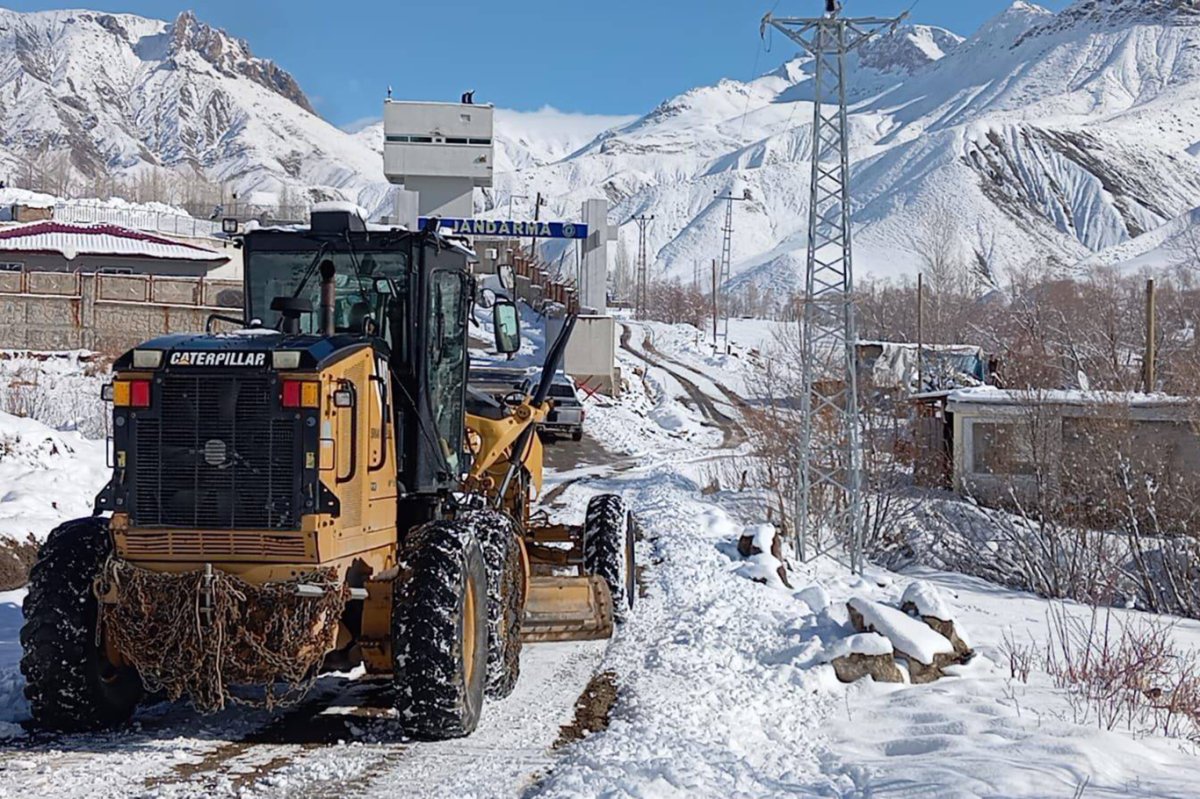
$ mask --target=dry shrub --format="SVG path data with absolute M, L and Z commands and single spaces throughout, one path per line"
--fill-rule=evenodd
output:
M 1032 641 L 1026 643 L 1018 642 L 1010 630 L 1005 630 L 999 650 L 1002 657 L 1008 665 L 1011 679 L 1018 680 L 1024 684 L 1028 683 L 1034 667 L 1040 662 L 1038 656 L 1037 649 Z
M 1164 619 L 1140 617 L 1119 621 L 1111 610 L 1092 608 L 1088 617 L 1073 615 L 1063 605 L 1052 605 L 1048 613 L 1050 635 L 1044 666 L 1056 686 L 1067 692 L 1075 724 L 1094 724 L 1109 731 L 1121 727 L 1143 734 L 1156 734 L 1200 743 L 1200 661 L 1194 651 L 1180 651 L 1173 641 L 1173 626 Z
M 753 455 L 752 482 L 766 491 L 767 513 L 778 513 L 783 530 L 795 530 L 804 446 L 801 418 L 803 402 L 802 346 L 798 335 L 783 335 L 765 356 L 763 365 L 748 381 L 748 406 L 742 410 L 743 426 L 749 438 Z M 862 391 L 859 436 L 862 443 L 862 534 L 865 553 L 879 558 L 904 545 L 897 520 L 911 509 L 917 498 L 909 491 L 911 474 L 895 455 L 902 422 L 884 405 L 871 403 Z M 816 554 L 836 545 L 849 546 L 846 530 L 831 530 L 828 521 L 839 508 L 842 497 L 823 487 L 813 492 L 809 513 L 808 550 Z M 837 445 L 843 433 L 834 414 L 817 414 L 812 431 L 815 443 L 807 457 L 828 457 L 830 452 L 841 452 Z M 823 468 L 845 468 L 845 463 L 824 464 Z
M 3 411 L 10 415 L 22 418 L 38 419 L 43 418 L 49 404 L 49 394 L 42 385 L 40 370 L 33 367 L 23 367 L 16 372 L 5 387 Z
M 647 306 L 644 312 L 644 318 L 672 324 L 684 323 L 703 329 L 712 321 L 711 294 L 706 295 L 695 287 L 686 285 L 677 280 L 650 282 L 647 287 Z

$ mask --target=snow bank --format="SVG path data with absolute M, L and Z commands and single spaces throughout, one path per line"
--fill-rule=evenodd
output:
M 69 519 L 90 516 L 95 496 L 111 475 L 106 463 L 106 442 L 90 440 L 73 431 L 57 431 L 38 421 L 13 416 L 0 412 L 0 536 L 22 541 L 30 535 L 41 541 L 56 525 Z
M 937 655 L 954 655 L 954 648 L 950 641 L 923 623 L 913 619 L 899 610 L 862 597 L 853 597 L 847 605 L 861 615 L 865 625 L 888 638 L 897 651 L 916 659 L 922 664 L 933 665 Z
M 798 597 L 807 604 L 810 610 L 814 614 L 820 614 L 828 611 L 831 605 L 831 599 L 826 589 L 822 586 L 818 584 L 809 586 L 803 589 L 798 593 Z
M 831 558 L 795 565 L 802 591 L 767 590 L 742 578 L 734 542 L 753 512 L 737 493 L 704 497 L 708 462 L 730 455 L 657 432 L 633 467 L 584 489 L 573 485 L 561 499 L 580 506 L 590 490 L 621 491 L 641 519 L 647 538 L 637 544 L 646 590 L 629 624 L 619 628 L 601 668 L 616 671 L 621 690 L 610 728 L 569 747 L 530 796 L 869 796 L 1071 796 L 1084 784 L 1088 795 L 1149 797 L 1194 795 L 1200 759 L 1169 739 L 1142 739 L 1070 723 L 1070 705 L 1045 675 L 1035 675 L 1027 686 L 1012 680 L 1004 653 L 1004 635 L 1046 646 L 1046 600 L 953 573 L 922 571 L 919 576 L 929 589 L 910 588 L 914 576 L 872 569 L 867 579 L 854 576 Z M 957 626 L 975 630 L 977 656 L 967 665 L 951 667 L 955 678 L 920 687 L 863 682 L 848 686 L 839 683 L 826 658 L 839 647 L 882 650 L 881 635 L 846 642 L 847 600 L 858 600 L 877 623 L 923 641 L 929 651 L 953 651 L 949 641 L 897 609 L 906 591 L 928 612 L 947 604 Z M 647 402 L 637 382 L 624 400 L 594 411 L 600 428 L 633 427 L 652 435 L 655 429 L 635 412 Z M 658 325 L 655 346 L 681 360 L 692 356 L 688 328 L 670 336 Z M 1174 631 L 1182 648 L 1200 647 L 1200 623 L 1180 621 Z M 707 375 L 729 386 L 732 372 L 710 366 Z
M 58 430 L 76 430 L 88 438 L 103 438 L 108 430 L 109 408 L 100 398 L 101 387 L 109 378 L 108 364 L 102 357 L 87 351 L 36 352 L 0 350 L 0 411 L 32 418 Z

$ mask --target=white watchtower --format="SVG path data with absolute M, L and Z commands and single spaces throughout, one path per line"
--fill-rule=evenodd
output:
M 493 186 L 494 153 L 493 138 L 493 106 L 464 103 L 447 103 L 395 101 L 388 99 L 384 109 L 384 172 L 390 183 L 403 185 L 407 191 L 419 193 L 418 214 L 425 217 L 468 218 L 473 217 L 473 189 Z

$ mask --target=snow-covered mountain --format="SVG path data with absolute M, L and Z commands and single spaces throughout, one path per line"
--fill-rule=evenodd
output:
M 213 180 L 231 182 L 243 191 L 277 191 L 283 186 L 315 188 L 316 196 L 348 196 L 374 207 L 386 192 L 379 158 L 317 115 L 295 80 L 272 62 L 254 57 L 247 44 L 203 23 L 187 11 L 170 23 L 131 15 L 73 11 L 21 13 L 0 9 L 0 166 L 10 175 L 19 175 L 21 162 L 45 151 L 69 152 L 73 166 L 82 177 L 100 173 L 135 174 L 150 167 L 195 168 Z
M 1194 0 L 1080 0 L 1058 14 L 1019 0 L 967 39 L 930 26 L 904 26 L 865 45 L 849 58 L 854 210 L 859 271 L 878 274 L 913 273 L 929 237 L 950 237 L 963 261 L 987 251 L 996 269 L 1036 262 L 1064 269 L 1081 262 L 1112 262 L 1124 252 L 1147 252 L 1159 245 L 1131 243 L 1169 223 L 1186 230 L 1200 199 L 1200 13 Z M 46 148 L 68 151 L 80 173 L 134 173 L 155 166 L 198 169 L 212 179 L 231 182 L 244 192 L 304 188 L 312 197 L 341 196 L 382 212 L 389 192 L 381 170 L 382 132 L 378 123 L 349 134 L 317 117 L 296 81 L 276 65 L 253 56 L 248 46 L 185 13 L 172 22 L 82 11 L 0 12 L 0 168 L 15 175 L 21 162 Z M 724 192 L 749 190 L 752 200 L 735 207 L 734 268 L 739 280 L 778 290 L 793 287 L 803 263 L 812 108 L 811 62 L 800 56 L 751 81 L 726 80 L 672 97 L 640 118 L 589 117 L 555 112 L 497 112 L 497 186 L 477 199 L 481 214 L 524 216 L 539 191 L 549 200 L 544 215 L 574 219 L 584 199 L 609 198 L 615 223 L 645 211 L 657 217 L 649 232 L 656 273 L 685 277 L 720 253 Z M 636 226 L 625 223 L 620 242 L 629 254 L 636 250 Z M 773 52 L 793 44 L 776 34 Z
M 952 234 L 963 260 L 991 252 L 996 270 L 1032 262 L 1069 266 L 1153 230 L 1200 205 L 1200 82 L 1200 14 L 1191 0 L 1081 0 L 1058 14 L 1019 0 L 967 40 L 924 26 L 908 27 L 870 43 L 851 59 L 851 136 L 859 271 L 880 274 L 913 273 L 924 237 Z M 790 287 L 803 265 L 812 107 L 808 60 L 799 58 L 751 82 L 726 81 L 672 98 L 637 122 L 609 132 L 571 159 L 505 176 L 496 199 L 503 206 L 505 191 L 549 190 L 564 213 L 599 187 L 617 206 L 614 215 L 624 220 L 643 211 L 657 215 L 649 236 L 659 272 L 688 278 L 696 261 L 706 263 L 719 253 L 724 210 L 716 196 L 749 188 L 754 201 L 735 207 L 734 272 L 763 286 Z M 636 244 L 634 225 L 621 233 L 628 251 Z

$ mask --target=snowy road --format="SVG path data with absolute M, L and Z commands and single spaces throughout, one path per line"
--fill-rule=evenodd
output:
M 571 721 L 576 700 L 589 682 L 607 642 L 534 645 L 526 649 L 519 686 L 507 700 L 487 704 L 478 732 L 466 740 L 441 743 L 407 743 L 400 740 L 393 723 L 386 718 L 389 689 L 386 682 L 327 677 L 302 706 L 275 720 L 259 712 L 242 717 L 231 710 L 210 719 L 198 719 L 181 706 L 151 708 L 139 715 L 135 731 L 86 736 L 36 737 L 16 743 L 0 754 L 0 797 L 237 796 L 275 797 L 408 796 L 516 796 L 550 765 L 560 727 Z

